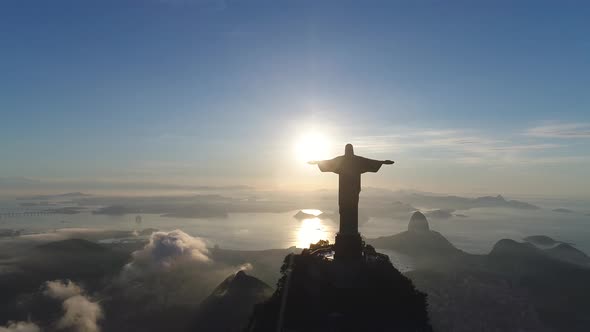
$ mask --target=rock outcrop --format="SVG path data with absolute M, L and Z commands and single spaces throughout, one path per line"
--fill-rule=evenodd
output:
M 459 249 L 455 248 L 446 238 L 436 231 L 431 231 L 429 225 L 427 218 L 421 212 L 417 211 L 411 217 L 408 226 L 408 231 L 393 235 L 371 239 L 365 241 L 376 248 L 393 250 L 415 257 L 424 257 L 435 258 L 441 255 L 453 255 L 463 253 Z
M 409 279 L 400 273 L 391 263 L 386 255 L 378 254 L 369 246 L 363 247 L 363 260 L 343 261 L 327 259 L 324 253 L 332 251 L 333 247 L 328 245 L 313 249 L 306 249 L 299 255 L 294 254 L 287 256 L 281 269 L 283 275 L 277 285 L 277 290 L 268 301 L 257 306 L 250 320 L 248 331 L 274 331 L 278 329 L 288 331 L 432 331 L 428 318 L 425 294 L 417 290 Z
M 194 331 L 221 331 L 225 332 L 234 331 L 242 331 L 246 324 L 255 304 L 265 301 L 272 295 L 273 291 L 268 285 L 256 278 L 248 275 L 243 271 L 238 271 L 237 273 L 229 276 L 220 284 L 216 288 L 201 304 L 193 328 Z
M 419 211 L 417 211 L 412 214 L 408 226 L 408 231 L 415 232 L 426 232 L 430 231 L 429 225 L 426 216 Z

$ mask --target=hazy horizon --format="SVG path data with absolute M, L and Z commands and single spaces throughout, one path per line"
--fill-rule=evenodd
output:
M 67 181 L 69 182 L 35 180 L 27 179 L 27 185 L 15 185 L 12 178 L 10 184 L 5 184 L 0 190 L 0 198 L 5 199 L 25 198 L 30 196 L 43 195 L 54 196 L 77 192 L 98 196 L 113 196 L 134 197 L 157 196 L 187 196 L 213 193 L 222 195 L 236 192 L 251 193 L 260 192 L 311 193 L 321 191 L 337 193 L 338 186 L 337 177 L 332 185 L 312 188 L 304 188 L 258 187 L 246 184 L 222 185 L 192 185 L 172 183 L 134 182 L 118 182 L 102 181 L 93 183 L 86 181 Z M 577 195 L 572 193 L 532 193 L 497 191 L 443 191 L 425 190 L 411 187 L 399 188 L 391 188 L 376 186 L 362 186 L 363 190 L 372 189 L 396 192 L 413 192 L 446 196 L 480 197 L 501 195 L 508 199 L 528 199 L 576 201 L 590 202 L 590 194 L 582 193 Z

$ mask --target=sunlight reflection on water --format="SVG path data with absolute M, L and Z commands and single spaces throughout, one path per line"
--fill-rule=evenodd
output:
M 319 218 L 302 219 L 299 226 L 297 230 L 297 237 L 296 246 L 299 248 L 308 248 L 310 244 L 316 243 L 320 240 L 325 240 L 331 237 L 328 233 L 325 227 L 322 222 Z

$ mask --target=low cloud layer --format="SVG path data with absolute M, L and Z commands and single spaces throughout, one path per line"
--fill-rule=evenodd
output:
M 133 252 L 131 261 L 123 269 L 116 283 L 116 297 L 126 303 L 147 308 L 141 309 L 147 312 L 153 307 L 181 306 L 195 309 L 202 300 L 213 291 L 217 285 L 229 275 L 239 270 L 249 271 L 253 269 L 252 264 L 246 263 L 235 266 L 214 260 L 204 240 L 199 237 L 194 237 L 181 230 L 175 230 L 167 232 L 153 232 L 148 243 L 141 249 Z
M 33 289 L 23 289 L 19 298 L 22 302 L 15 315 L 6 317 L 14 320 L 0 327 L 0 332 L 19 331 L 32 332 L 51 331 L 87 332 L 145 330 L 181 330 L 189 324 L 202 301 L 228 276 L 240 270 L 251 271 L 254 267 L 245 260 L 238 257 L 217 254 L 207 249 L 206 242 L 201 238 L 192 236 L 180 230 L 162 232 L 154 232 L 140 249 L 123 255 L 117 251 L 107 249 L 76 254 L 76 261 L 59 264 L 60 257 L 71 257 L 70 252 L 58 250 L 42 256 L 40 249 L 32 252 L 40 257 L 35 260 L 35 268 L 39 268 L 38 262 L 45 273 L 33 284 Z M 80 278 L 79 273 L 93 267 L 92 261 L 96 259 L 96 266 L 106 262 L 110 266 L 108 270 L 98 268 L 90 275 Z M 63 273 L 65 267 L 75 281 L 64 279 L 53 280 Z M 44 265 L 42 259 L 50 258 L 52 264 Z M 177 319 L 169 322 L 172 313 Z M 127 249 L 137 248 L 138 242 Z M 77 261 L 86 263 L 81 268 Z M 112 234 L 101 234 L 108 237 Z
M 38 325 L 34 324 L 36 323 L 22 321 L 18 322 L 14 322 L 10 321 L 6 326 L 0 326 L 0 332 L 40 332 L 41 330 Z

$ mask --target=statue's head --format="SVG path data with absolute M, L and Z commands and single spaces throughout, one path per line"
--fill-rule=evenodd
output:
M 347 144 L 345 147 L 345 156 L 350 156 L 354 155 L 353 145 L 351 144 Z

